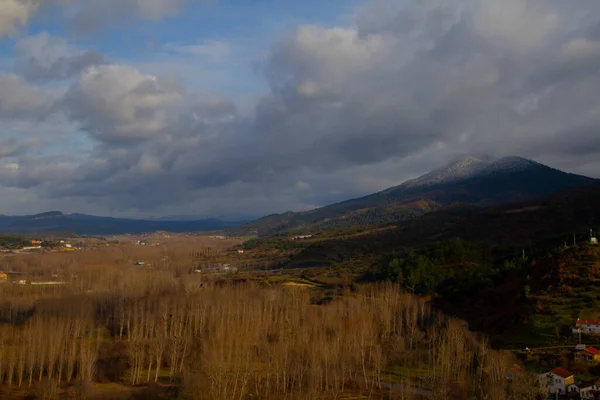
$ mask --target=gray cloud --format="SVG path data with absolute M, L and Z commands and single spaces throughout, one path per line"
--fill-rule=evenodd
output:
M 26 79 L 36 81 L 42 81 L 63 80 L 74 76 L 86 68 L 93 65 L 104 64 L 104 58 L 101 54 L 94 50 L 83 51 L 71 45 L 64 38 L 53 37 L 46 33 L 41 33 L 35 36 L 25 37 L 18 40 L 15 47 L 19 54 L 19 58 L 17 61 L 17 69 Z
M 41 191 L 48 187 L 51 187 L 59 177 L 66 180 L 72 180 L 75 171 L 73 163 L 66 159 L 57 160 L 53 157 L 34 157 L 26 155 L 16 161 L 12 161 L 7 159 L 0 163 L 0 183 L 4 186 L 23 189 L 34 189 Z
M 101 28 L 132 18 L 141 18 L 147 20 L 156 21 L 175 16 L 179 13 L 181 6 L 194 0 L 105 0 L 101 1 L 91 0 L 62 0 L 63 4 L 67 4 L 66 13 L 68 22 L 72 30 L 77 34 L 88 34 Z
M 25 27 L 36 14 L 49 13 L 51 9 L 58 7 L 66 23 L 70 26 L 74 33 L 89 33 L 102 27 L 133 18 L 139 18 L 156 21 L 177 15 L 182 5 L 197 0 L 104 0 L 100 1 L 92 0 L 0 0 L 0 37 L 17 34 L 20 28 Z
M 19 156 L 27 153 L 30 149 L 35 148 L 37 144 L 34 140 L 30 140 L 25 142 L 21 142 L 15 138 L 10 138 L 8 139 L 0 140 L 0 159 Z
M 9 119 L 38 119 L 42 118 L 51 112 L 54 99 L 52 95 L 46 91 L 36 86 L 29 85 L 16 75 L 12 74 L 0 74 L 0 118 Z
M 384 189 L 440 165 L 459 154 L 522 155 L 577 172 L 594 173 L 600 154 L 597 130 L 600 118 L 596 97 L 600 88 L 600 3 L 595 0 L 505 0 L 369 0 L 359 9 L 353 26 L 330 28 L 302 25 L 274 43 L 262 67 L 272 91 L 259 100 L 250 116 L 243 115 L 225 97 L 197 95 L 173 78 L 154 76 L 125 65 L 100 65 L 85 67 L 58 105 L 97 145 L 83 161 L 63 163 L 49 161 L 62 175 L 60 179 L 44 175 L 32 160 L 17 164 L 6 161 L 4 185 L 21 179 L 49 199 L 81 199 L 97 209 L 163 214 L 240 212 L 256 214 L 311 207 Z M 25 113 L 34 98 L 16 77 L 4 79 L 23 93 L 11 108 Z M 0 94 L 0 116 L 7 109 Z M 169 14 L 158 6 L 156 15 Z

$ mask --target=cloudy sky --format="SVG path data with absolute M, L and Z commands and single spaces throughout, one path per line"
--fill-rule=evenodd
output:
M 460 155 L 521 155 L 565 170 L 600 178 L 600 0 L 589 0 L 129 0 L 0 0 L 0 214 L 23 214 L 54 210 L 116 216 L 151 217 L 164 215 L 243 216 L 306 209 L 384 189 L 439 166 Z

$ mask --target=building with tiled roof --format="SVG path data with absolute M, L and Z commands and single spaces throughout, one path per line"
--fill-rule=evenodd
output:
M 565 394 L 567 391 L 567 387 L 575 383 L 575 375 L 564 369 L 559 367 L 560 368 L 553 368 L 550 372 L 539 375 L 540 384 L 545 391 L 550 394 Z
M 593 347 L 586 347 L 582 349 L 575 352 L 574 356 L 576 361 L 589 364 L 595 364 L 600 363 L 600 351 Z
M 573 333 L 577 334 L 578 333 L 586 334 L 591 335 L 600 335 L 600 320 L 577 319 L 574 327 L 573 328 Z

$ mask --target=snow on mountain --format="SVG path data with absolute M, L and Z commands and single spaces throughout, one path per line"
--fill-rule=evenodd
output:
M 484 174 L 498 172 L 518 172 L 533 167 L 538 167 L 543 165 L 538 163 L 537 162 L 516 156 L 508 156 L 492 162 L 484 167 L 479 173 Z
M 457 182 L 469 178 L 502 172 L 507 173 L 519 172 L 529 168 L 542 166 L 541 164 L 518 156 L 509 156 L 494 160 L 489 158 L 484 160 L 471 156 L 465 156 L 456 160 L 444 167 L 437 169 L 422 176 L 405 182 L 398 186 L 383 191 L 381 194 L 387 194 L 398 190 L 413 189 L 442 184 L 447 184 Z
M 454 182 L 473 176 L 479 172 L 486 164 L 485 162 L 477 158 L 470 156 L 464 156 L 444 167 L 437 169 L 418 178 L 406 182 L 399 186 L 405 188 L 413 188 Z

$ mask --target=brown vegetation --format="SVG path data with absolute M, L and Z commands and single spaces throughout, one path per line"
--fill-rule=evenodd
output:
M 0 285 L 0 304 L 3 310 L 0 331 L 0 382 L 7 388 L 20 388 L 39 398 L 54 399 L 65 396 L 82 399 L 94 395 L 94 384 L 116 382 L 122 387 L 157 385 L 178 390 L 155 392 L 183 399 L 246 399 L 339 398 L 348 394 L 359 394 L 371 398 L 410 398 L 420 396 L 408 387 L 419 387 L 430 398 L 535 399 L 535 384 L 506 383 L 505 372 L 512 362 L 509 357 L 489 350 L 485 343 L 478 343 L 460 322 L 449 319 L 431 309 L 427 304 L 391 285 L 368 285 L 319 306 L 312 303 L 310 290 L 287 287 L 265 288 L 251 281 L 239 283 L 192 272 L 198 262 L 198 243 L 145 249 L 125 247 L 83 252 L 5 258 L 12 268 L 39 277 L 58 275 L 66 278 L 69 284 L 49 287 L 8 283 Z M 388 373 L 396 367 L 422 371 L 417 377 L 392 379 Z M 130 262 L 140 257 L 153 263 L 153 270 L 136 268 Z

